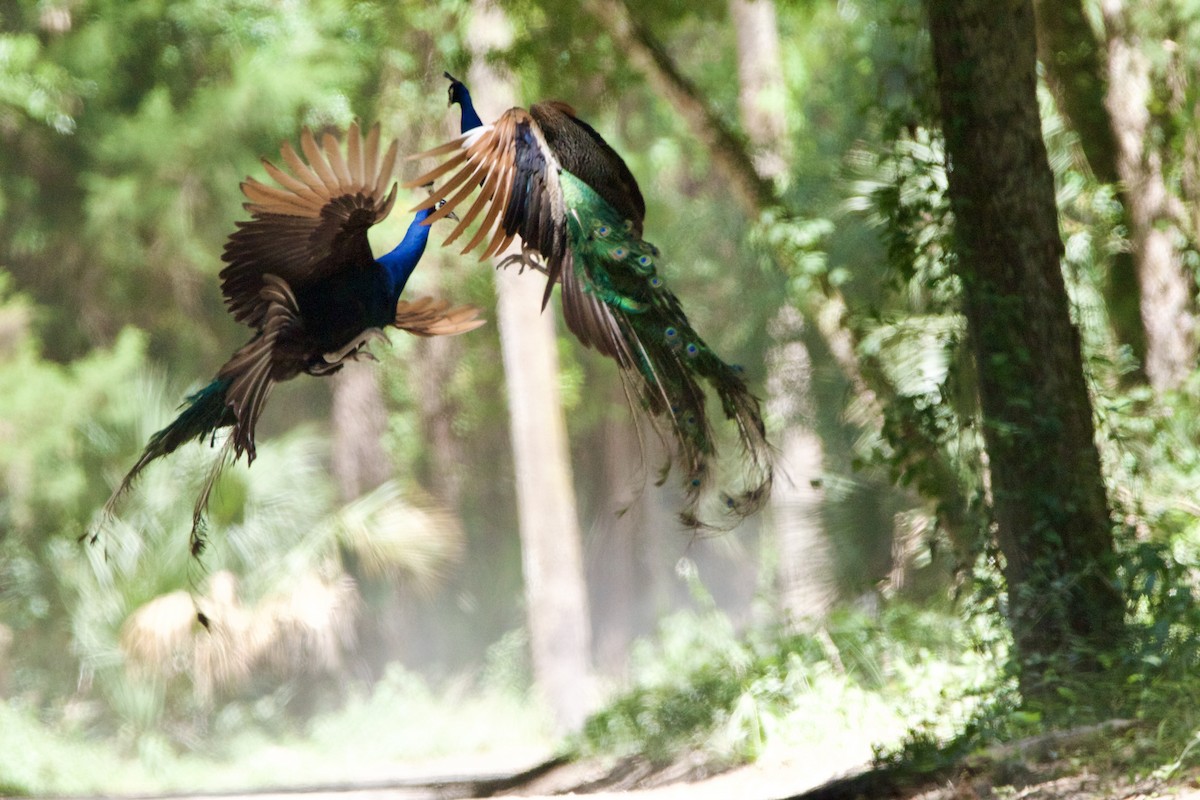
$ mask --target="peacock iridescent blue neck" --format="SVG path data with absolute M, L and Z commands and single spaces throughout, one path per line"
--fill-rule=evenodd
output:
M 455 101 L 459 103 L 461 108 L 461 120 L 460 131 L 464 133 L 475 128 L 482 126 L 483 122 L 476 111 L 469 91 L 465 85 L 459 83 L 455 95 Z
M 432 212 L 432 209 L 423 209 L 416 214 L 401 242 L 390 252 L 376 259 L 379 264 L 384 267 L 388 280 L 388 288 L 393 302 L 398 299 L 406 284 L 421 258 L 426 247 L 430 232 L 430 226 L 421 224 Z

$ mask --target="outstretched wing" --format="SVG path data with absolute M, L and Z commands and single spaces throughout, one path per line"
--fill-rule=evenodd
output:
M 521 108 L 511 108 L 491 125 L 483 125 L 437 148 L 409 158 L 450 156 L 436 168 L 404 184 L 408 187 L 426 185 L 448 174 L 448 180 L 433 189 L 429 198 L 413 210 L 432 208 L 445 201 L 427 220 L 427 224 L 454 212 L 477 189 L 479 194 L 465 212 L 459 212 L 459 222 L 443 244 L 453 243 L 478 221 L 477 230 L 462 249 L 463 254 L 482 246 L 481 260 L 502 252 L 518 234 L 524 243 L 542 256 L 548 279 L 543 305 L 548 301 L 554 282 L 564 282 L 564 319 L 581 342 L 627 365 L 632 359 L 613 314 L 587 286 L 588 278 L 574 269 L 567 222 L 569 211 L 559 177 L 563 168 L 534 114 Z
M 295 291 L 344 269 L 370 264 L 373 259 L 366 231 L 389 214 L 395 199 L 396 185 L 385 195 L 395 163 L 399 143 L 393 141 L 381 158 L 379 125 L 373 126 L 364 138 L 356 122 L 347 133 L 346 156 L 332 133 L 323 135 L 320 146 L 308 128 L 301 133 L 302 157 L 286 142 L 280 148 L 288 172 L 263 159 L 263 166 L 280 189 L 249 177 L 240 185 L 249 202 L 244 205 L 252 219 L 236 223 L 238 228 L 229 238 L 222 256 L 227 265 L 220 273 L 225 300 L 234 319 L 260 329 L 266 321 L 267 303 L 262 296 L 265 275 L 276 275 Z
M 552 281 L 559 279 L 568 252 L 565 219 L 566 211 L 558 178 L 560 167 L 540 128 L 528 111 L 516 107 L 506 112 L 493 124 L 474 129 L 458 139 L 413 158 L 454 154 L 437 168 L 414 180 L 406 183 L 406 187 L 425 185 L 452 171 L 453 175 L 414 210 L 433 208 L 444 199 L 446 203 L 431 215 L 428 222 L 443 218 L 456 208 L 478 187 L 481 191 L 444 243 L 449 244 L 462 236 L 475 221 L 480 220 L 479 228 L 463 249 L 463 254 L 483 244 L 481 261 L 504 250 L 517 234 L 544 257 Z
M 485 324 L 486 320 L 478 319 L 481 309 L 470 304 L 451 308 L 449 302 L 426 296 L 410 302 L 402 300 L 397 303 L 394 326 L 414 335 L 425 337 L 455 335 L 473 330 Z

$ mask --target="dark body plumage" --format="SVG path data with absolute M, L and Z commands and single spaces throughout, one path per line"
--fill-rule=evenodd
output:
M 220 428 L 233 427 L 195 506 L 193 533 L 195 538 L 211 488 L 225 462 L 245 454 L 248 462 L 255 460 L 255 428 L 273 385 L 301 374 L 326 375 L 336 371 L 347 361 L 369 356 L 363 346 L 388 324 L 421 336 L 457 334 L 479 326 L 478 309 L 467 306 L 453 308 L 427 297 L 411 303 L 398 299 L 423 253 L 430 230 L 424 223 L 432 211 L 418 211 L 399 245 L 376 260 L 367 239 L 368 228 L 389 216 L 398 188 L 391 181 L 398 144 L 380 154 L 378 125 L 363 136 L 355 124 L 348 133 L 345 156 L 335 137 L 326 133 L 320 145 L 308 130 L 302 131 L 301 144 L 307 162 L 286 142 L 280 150 L 289 173 L 264 160 L 263 166 L 280 188 L 248 178 L 241 185 L 250 219 L 238 223 L 223 252 L 222 290 L 231 315 L 254 330 L 254 336 L 223 365 L 212 382 L 188 398 L 176 420 L 152 436 L 142 454 L 105 506 L 106 516 L 145 466 L 189 441 L 211 437 Z
M 446 201 L 429 219 L 435 221 L 476 195 L 446 244 L 464 234 L 472 222 L 480 223 L 462 251 L 481 248 L 484 259 L 502 252 L 518 235 L 523 241 L 523 254 L 504 260 L 535 266 L 549 276 L 543 306 L 555 285 L 561 285 L 564 319 L 579 341 L 616 360 L 632 396 L 673 444 L 673 461 L 683 470 L 688 502 L 680 517 L 690 527 L 722 527 L 758 510 L 768 497 L 774 472 L 758 400 L 750 393 L 738 369 L 718 358 L 691 326 L 677 297 L 667 289 L 655 266 L 660 252 L 643 237 L 645 203 L 636 181 L 621 157 L 568 105 L 556 100 L 508 110 L 491 125 L 481 125 L 468 89 L 450 75 L 450 101 L 462 106 L 463 136 L 420 156 L 445 156 L 444 163 L 412 182 L 410 186 L 449 176 L 418 209 L 428 209 Z M 742 447 L 741 476 L 716 476 L 711 458 L 717 453 L 703 382 L 715 390 L 725 416 L 734 422 Z M 701 501 L 707 494 L 719 498 L 719 517 L 702 512 Z

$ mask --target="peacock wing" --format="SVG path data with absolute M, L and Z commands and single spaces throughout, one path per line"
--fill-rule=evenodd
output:
M 248 177 L 240 186 L 248 201 L 244 206 L 252 218 L 237 223 L 237 230 L 228 238 L 222 258 L 226 265 L 220 274 L 223 294 L 233 318 L 260 330 L 266 321 L 267 303 L 262 296 L 265 275 L 276 275 L 296 291 L 342 270 L 372 263 L 373 258 L 367 237 L 367 229 L 387 216 L 395 202 L 396 184 L 387 191 L 399 146 L 394 140 L 381 158 L 379 125 L 373 126 L 364 137 L 356 122 L 347 133 L 345 156 L 335 136 L 326 133 L 319 144 L 309 129 L 301 131 L 301 155 L 287 142 L 280 147 L 285 169 L 264 159 L 263 166 L 278 187 Z
M 439 207 L 426 221 L 426 225 L 461 208 L 473 193 L 478 193 L 465 212 L 458 210 L 459 222 L 444 243 L 451 244 L 477 223 L 477 228 L 462 250 L 464 254 L 481 247 L 481 261 L 504 250 L 517 235 L 543 258 L 548 278 L 544 306 L 555 282 L 563 281 L 564 317 L 568 326 L 581 342 L 627 365 L 632 357 L 611 311 L 581 283 L 586 279 L 574 270 L 567 223 L 568 212 L 560 179 L 562 167 L 535 115 L 521 108 L 511 108 L 492 124 L 476 127 L 459 138 L 409 158 L 436 157 L 443 159 L 437 167 L 406 183 L 406 187 L 423 186 L 449 175 L 416 210 Z
M 413 301 L 400 300 L 397 304 L 394 326 L 415 335 L 425 337 L 455 335 L 473 330 L 485 324 L 486 320 L 477 318 L 483 311 L 474 305 L 451 307 L 448 301 L 435 299 L 427 296 Z

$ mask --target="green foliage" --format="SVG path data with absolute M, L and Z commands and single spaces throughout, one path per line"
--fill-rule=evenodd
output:
M 123 763 L 114 744 L 87 741 L 77 735 L 65 735 L 52 732 L 29 710 L 7 703 L 0 703 L 0 794 L 7 796 L 33 796 L 82 794 L 99 789 L 99 778 L 113 791 L 131 791 L 148 780 L 146 770 L 137 764 Z
M 15 795 L 107 794 L 116 792 L 213 791 L 280 785 L 284 776 L 291 782 L 324 783 L 345 780 L 345 767 L 353 765 L 357 777 L 393 778 L 408 763 L 467 753 L 474 759 L 532 757 L 546 752 L 552 744 L 548 714 L 531 696 L 528 681 L 516 685 L 505 678 L 516 668 L 510 662 L 511 647 L 498 641 L 492 667 L 476 677 L 457 675 L 432 683 L 394 664 L 371 691 L 355 690 L 340 709 L 316 715 L 302 730 L 294 728 L 268 735 L 276 697 L 265 697 L 255 703 L 228 705 L 213 719 L 214 738 L 204 746 L 182 754 L 159 736 L 142 737 L 133 753 L 120 751 L 111 738 L 101 742 L 78 731 L 54 733 L 30 712 L 0 702 L 0 791 Z
M 668 761 L 681 752 L 698 750 L 719 761 L 740 761 L 808 746 L 823 754 L 859 750 L 857 757 L 865 757 L 869 742 L 892 744 L 916 720 L 941 712 L 939 733 L 944 736 L 981 700 L 981 690 L 995 680 L 990 654 L 973 653 L 967 645 L 971 634 L 955 617 L 893 604 L 878 619 L 853 611 L 839 611 L 819 634 L 788 633 L 770 625 L 737 635 L 727 617 L 714 609 L 674 615 L 664 621 L 654 642 L 642 642 L 632 661 L 633 685 L 587 721 L 583 734 L 587 747 L 602 751 L 638 754 L 655 761 Z

